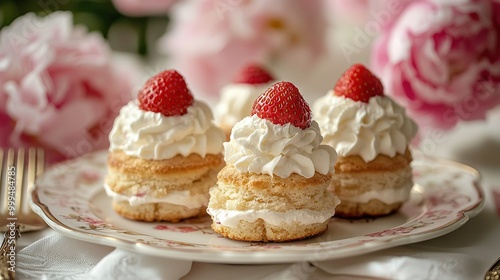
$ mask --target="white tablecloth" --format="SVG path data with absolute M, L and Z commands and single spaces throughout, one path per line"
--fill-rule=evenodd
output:
M 433 140 L 434 146 L 430 145 L 423 149 L 443 157 L 454 159 L 473 166 L 482 173 L 486 203 L 483 211 L 460 228 L 448 234 L 431 240 L 384 250 L 357 257 L 314 263 L 296 263 L 272 265 L 231 265 L 191 262 L 148 256 L 100 245 L 75 240 L 49 229 L 37 232 L 23 234 L 17 245 L 18 250 L 16 268 L 18 279 L 190 279 L 374 279 L 482 279 L 485 272 L 500 255 L 500 214 L 492 195 L 495 190 L 500 196 L 500 175 L 498 171 L 500 155 L 500 131 L 497 126 L 500 121 L 500 114 L 497 110 L 487 122 L 463 124 L 444 137 Z

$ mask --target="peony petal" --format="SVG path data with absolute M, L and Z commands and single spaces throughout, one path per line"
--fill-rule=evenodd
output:
M 73 147 L 81 141 L 85 141 L 89 136 L 88 132 L 91 127 L 95 126 L 102 117 L 106 114 L 104 105 L 95 99 L 80 99 L 66 105 L 43 124 L 42 123 L 43 130 L 47 132 L 40 136 L 40 140 L 62 153 L 66 152 L 68 147 Z M 58 122 L 56 126 L 51 124 Z
M 487 1 L 464 1 L 435 0 L 415 2 L 407 6 L 402 14 L 392 25 L 388 25 L 374 49 L 374 68 L 381 74 L 387 93 L 407 108 L 409 113 L 420 125 L 419 132 L 431 131 L 436 128 L 443 130 L 449 129 L 461 120 L 484 119 L 486 111 L 500 103 L 500 59 L 497 18 L 491 11 L 496 7 Z
M 53 160 L 60 160 L 64 158 L 62 152 L 68 157 L 81 155 L 78 153 L 68 153 L 64 147 L 75 147 L 91 138 L 93 143 L 86 152 L 105 147 L 108 143 L 106 135 L 110 128 L 110 124 L 121 106 L 129 100 L 135 78 L 131 78 L 131 74 L 136 75 L 135 68 L 117 71 L 112 65 L 110 48 L 98 33 L 88 33 L 84 27 L 72 27 L 72 14 L 68 12 L 55 12 L 43 18 L 30 14 L 19 17 L 10 25 L 0 30 L 0 132 L 5 136 L 0 145 L 36 145 L 44 147 L 48 153 L 47 157 Z
M 433 5 L 425 2 L 416 2 L 409 5 L 407 8 L 398 19 L 393 28 L 391 34 L 388 44 L 389 61 L 394 64 L 402 60 L 408 59 L 411 46 L 410 34 L 418 35 L 428 30 L 429 28 L 435 20 L 433 11 L 434 11 Z
M 25 95 L 22 88 L 18 88 L 14 83 L 10 82 L 5 85 L 6 90 L 9 95 L 6 106 L 6 111 L 15 123 L 16 131 L 35 135 L 41 132 L 40 126 L 51 112 L 50 107 L 42 107 L 37 104 L 24 103 L 21 95 Z
M 20 86 L 15 85 L 12 81 L 5 84 L 5 89 L 9 97 L 6 109 L 8 114 L 16 120 L 18 127 L 22 127 L 22 129 L 31 134 L 39 133 L 39 122 L 43 117 L 37 116 L 39 112 L 43 110 L 47 105 L 47 101 L 43 84 L 40 79 L 35 73 L 31 73 L 22 80 Z
M 0 55 L 0 72 L 6 71 L 9 66 L 11 62 L 9 57 L 7 56 L 1 57 Z

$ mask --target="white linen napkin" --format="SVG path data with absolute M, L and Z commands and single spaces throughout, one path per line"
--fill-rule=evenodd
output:
M 127 279 L 134 280 L 138 279 L 159 280 L 175 280 L 179 279 L 190 271 L 192 263 L 191 261 L 177 260 L 138 254 L 123 250 L 117 249 L 104 258 L 90 271 L 89 276 L 99 279 L 109 280 L 120 279 Z
M 285 279 L 307 280 L 324 279 L 344 280 L 349 279 L 452 279 L 473 279 L 482 272 L 483 268 L 474 255 L 449 252 L 437 252 L 420 245 L 413 245 L 398 247 L 361 256 L 321 262 L 266 265 L 237 265 L 202 263 L 170 259 L 140 254 L 119 249 L 72 239 L 57 233 L 53 233 L 20 250 L 17 256 L 17 279 L 69 279 L 73 280 L 94 279 L 146 279 L 150 280 L 161 279 L 173 280 L 178 279 L 188 280 L 205 279 L 233 279 L 236 275 L 238 279 L 262 279 L 266 280 Z
M 16 279 L 60 279 L 83 280 L 102 279 L 106 280 L 123 279 L 143 279 L 154 280 L 158 279 L 171 280 L 178 279 L 190 271 L 192 262 L 188 261 L 173 260 L 140 254 L 110 247 L 81 241 L 66 237 L 58 233 L 53 233 L 20 250 L 17 255 Z
M 484 272 L 478 260 L 474 257 L 466 254 L 452 253 L 440 253 L 433 251 L 426 252 L 421 249 L 415 249 L 408 246 L 403 246 L 356 257 L 312 263 L 304 262 L 300 263 L 273 265 L 231 265 L 194 263 L 191 272 L 181 280 L 218 279 L 233 279 L 234 275 L 238 275 L 238 279 L 253 280 L 328 280 L 380 279 L 403 280 L 432 279 L 441 280 L 464 280 L 477 279 L 477 276 Z
M 474 279 L 482 272 L 480 262 L 477 258 L 471 255 L 458 253 L 429 251 L 422 246 L 403 246 L 355 257 L 341 259 L 314 263 L 315 266 L 332 275 L 357 275 L 382 279 L 412 280 L 417 279 L 464 280 Z

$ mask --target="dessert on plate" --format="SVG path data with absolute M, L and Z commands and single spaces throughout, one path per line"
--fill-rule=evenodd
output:
M 274 83 L 276 82 L 273 76 L 263 67 L 256 64 L 249 64 L 242 68 L 235 77 L 232 82 L 223 87 L 220 92 L 220 99 L 214 109 L 215 122 L 221 127 L 226 134 L 228 140 L 232 127 L 239 121 L 250 114 L 251 109 L 255 99 Z
M 114 121 L 113 127 L 109 135 L 110 145 L 107 163 L 108 169 L 104 187 L 108 196 L 112 197 L 113 209 L 122 216 L 131 219 L 145 221 L 167 221 L 176 222 L 183 219 L 205 214 L 209 196 L 208 191 L 216 182 L 217 172 L 223 167 L 222 144 L 224 140 L 224 133 L 214 124 L 211 109 L 204 103 L 194 99 L 182 76 L 174 70 L 166 70 L 150 78 L 139 91 L 137 99 L 130 102 L 123 107 Z
M 213 221 L 212 226 L 213 230 L 230 239 L 248 241 L 281 242 L 302 239 L 318 235 L 326 231 L 330 218 L 334 215 L 336 206 L 339 202 L 335 195 L 327 190 L 330 184 L 332 174 L 337 155 L 333 147 L 321 145 L 322 139 L 317 122 L 311 120 L 310 107 L 293 84 L 289 82 L 278 82 L 268 89 L 255 100 L 250 115 L 235 124 L 228 142 L 224 143 L 226 166 L 219 172 L 217 185 L 210 190 L 210 198 L 207 210 Z
M 339 197 L 342 202 L 336 209 L 336 217 L 356 218 L 382 216 L 397 211 L 408 198 L 413 182 L 411 163 L 412 159 L 409 143 L 416 134 L 418 126 L 405 114 L 405 109 L 384 94 L 384 90 L 381 81 L 361 64 L 356 64 L 347 70 L 336 83 L 335 87 L 324 96 L 315 101 L 313 105 L 313 116 L 320 126 L 323 137 L 323 144 L 330 145 L 335 148 L 338 154 L 330 190 Z

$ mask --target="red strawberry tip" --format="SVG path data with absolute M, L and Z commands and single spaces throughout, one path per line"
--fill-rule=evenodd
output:
M 165 70 L 148 79 L 138 93 L 137 100 L 138 98 L 139 108 L 145 111 L 149 111 L 162 114 L 166 116 L 177 116 L 187 114 L 187 108 L 193 104 L 194 98 L 189 90 L 183 77 L 175 70 Z
M 357 101 L 368 103 L 370 98 L 376 96 L 380 96 L 384 94 L 384 89 L 380 79 L 371 72 L 363 64 L 354 64 L 341 75 L 334 87 L 334 94 L 337 96 L 342 96 Z
M 297 87 L 291 82 L 282 81 L 274 84 L 256 99 L 251 110 L 251 115 L 256 115 L 262 119 L 266 119 L 277 125 L 285 125 L 289 123 L 304 130 L 309 127 L 311 123 L 311 111 L 308 104 L 300 93 Z
M 264 84 L 269 82 L 275 80 L 273 76 L 263 67 L 257 64 L 248 64 L 240 70 L 234 78 L 232 83 L 243 84 Z

